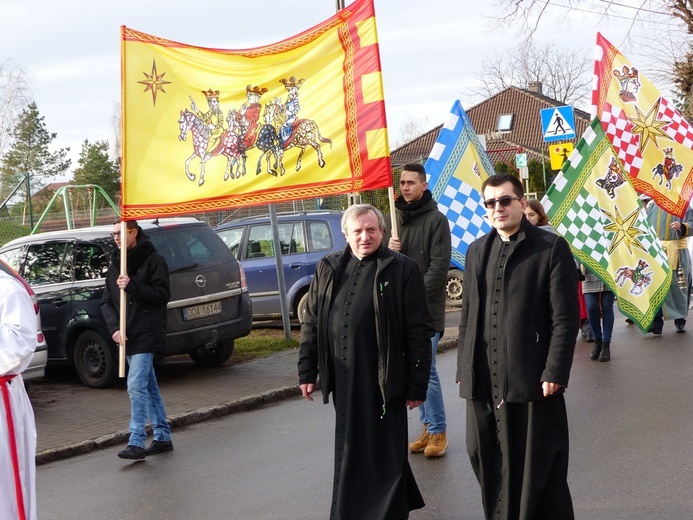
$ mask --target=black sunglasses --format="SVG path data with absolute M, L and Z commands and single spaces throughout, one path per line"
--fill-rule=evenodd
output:
M 502 207 L 506 207 L 510 205 L 513 200 L 521 200 L 522 197 L 503 196 L 497 199 L 489 199 L 484 201 L 484 204 L 487 209 L 493 209 L 496 207 L 496 203 L 499 203 Z

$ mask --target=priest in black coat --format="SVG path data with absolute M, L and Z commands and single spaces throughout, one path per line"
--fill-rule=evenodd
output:
M 325 404 L 331 393 L 336 413 L 333 495 L 330 518 L 340 520 L 398 520 L 408 518 L 410 510 L 421 508 L 424 504 L 408 462 L 407 410 L 417 407 L 425 401 L 431 362 L 430 339 L 434 332 L 427 305 L 423 277 L 416 263 L 400 253 L 387 249 L 382 243 L 385 225 L 382 215 L 375 207 L 366 204 L 352 206 L 345 211 L 341 226 L 349 245 L 344 250 L 328 255 L 320 261 L 310 288 L 305 320 L 302 324 L 298 367 L 300 387 L 305 398 L 311 401 L 318 373 Z
M 569 437 L 564 392 L 568 382 L 579 324 L 579 307 L 577 291 L 577 271 L 567 242 L 561 237 L 532 226 L 522 214 L 527 204 L 520 180 L 509 173 L 488 178 L 481 187 L 488 216 L 494 230 L 470 245 L 466 257 L 465 282 L 459 332 L 457 380 L 461 397 L 467 400 L 466 436 L 467 450 L 481 489 L 486 518 L 497 520 L 566 520 L 575 518 L 567 481 Z

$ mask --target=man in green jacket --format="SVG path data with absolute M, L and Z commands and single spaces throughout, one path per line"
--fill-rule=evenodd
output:
M 423 453 L 427 457 L 440 457 L 445 454 L 448 444 L 446 434 L 446 419 L 441 385 L 435 363 L 437 347 L 445 327 L 445 286 L 451 259 L 451 237 L 448 220 L 439 210 L 429 190 L 424 167 L 419 164 L 406 164 L 401 175 L 400 186 L 401 195 L 395 202 L 398 233 L 398 238 L 390 237 L 388 244 L 389 248 L 401 252 L 415 261 L 423 273 L 426 290 L 426 298 L 434 323 L 435 335 L 431 338 L 432 356 L 431 370 L 426 400 L 419 408 L 420 418 L 423 424 L 423 431 L 419 438 L 409 445 L 410 452 Z

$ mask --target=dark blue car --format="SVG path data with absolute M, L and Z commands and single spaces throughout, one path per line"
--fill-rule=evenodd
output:
M 318 261 L 328 253 L 345 248 L 346 241 L 341 229 L 342 211 L 307 211 L 288 214 L 279 214 L 277 219 L 290 317 L 302 319 L 308 288 L 313 278 Z M 237 220 L 219 225 L 215 230 L 240 262 L 244 270 L 253 308 L 253 317 L 257 319 L 276 318 L 281 317 L 281 311 L 273 235 L 268 215 Z

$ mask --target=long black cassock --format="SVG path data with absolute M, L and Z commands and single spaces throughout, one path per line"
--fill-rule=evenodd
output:
M 330 518 L 338 520 L 398 520 L 408 518 L 409 510 L 423 507 L 424 503 L 408 463 L 407 440 L 407 413 L 404 398 L 388 403 L 385 410 L 378 382 L 378 348 L 376 338 L 375 311 L 373 302 L 374 284 L 377 266 L 376 254 L 359 261 L 355 256 L 349 260 L 337 284 L 328 324 L 330 348 L 334 370 L 334 390 L 333 399 L 336 415 L 333 499 Z
M 513 240 L 504 243 L 497 236 L 493 242 L 482 282 L 480 299 L 486 310 L 480 313 L 479 332 L 474 365 L 476 399 L 467 401 L 466 435 L 468 451 L 474 471 L 480 483 L 486 519 L 551 520 L 574 519 L 572 503 L 566 480 L 568 468 L 568 428 L 566 408 L 563 393 L 529 403 L 503 403 L 499 394 L 501 371 L 497 369 L 500 363 L 502 334 L 512 334 L 518 331 L 503 330 L 505 298 L 513 298 L 503 290 L 503 270 L 517 242 Z

